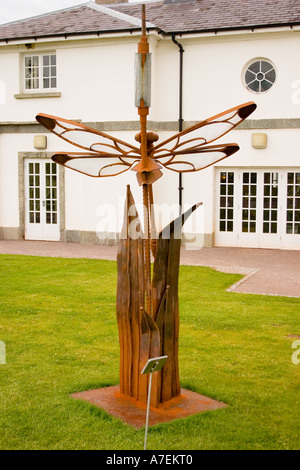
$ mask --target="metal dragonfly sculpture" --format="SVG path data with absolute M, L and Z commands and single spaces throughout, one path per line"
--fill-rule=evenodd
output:
M 140 120 L 140 132 L 134 137 L 140 145 L 136 146 L 103 132 L 74 121 L 42 113 L 36 116 L 37 121 L 48 130 L 65 141 L 78 147 L 81 151 L 73 152 L 60 152 L 52 156 L 53 161 L 68 168 L 92 177 L 109 177 L 118 175 L 128 170 L 135 171 L 138 183 L 143 190 L 144 219 L 143 272 L 144 297 L 140 292 L 143 287 L 137 287 L 138 292 L 133 292 L 132 296 L 139 294 L 141 298 L 138 308 L 144 311 L 144 323 L 154 336 L 159 330 L 156 324 L 159 306 L 171 286 L 165 284 L 165 291 L 161 293 L 160 298 L 152 298 L 152 293 L 155 289 L 151 282 L 151 228 L 153 197 L 152 185 L 163 175 L 162 169 L 166 169 L 179 173 L 189 173 L 202 170 L 232 155 L 240 149 L 236 143 L 218 144 L 214 142 L 236 127 L 256 109 L 255 103 L 249 102 L 232 108 L 198 123 L 168 138 L 162 142 L 155 144 L 160 138 L 156 133 L 147 131 L 147 117 L 149 113 L 149 91 L 145 82 L 149 68 L 149 46 L 146 34 L 145 5 L 142 5 L 142 33 L 138 48 L 138 63 L 141 73 L 137 74 L 145 81 L 138 86 L 136 103 Z M 146 356 L 141 354 L 141 347 L 137 347 L 137 352 L 139 356 L 134 379 L 128 379 L 128 370 L 132 368 L 130 360 L 126 366 L 119 366 L 124 369 L 121 384 L 121 391 L 142 401 L 146 400 L 146 386 L 143 387 L 143 392 L 139 391 L 141 378 L 137 378 L 141 365 L 142 355 L 146 362 Z M 162 383 L 158 388 L 156 404 L 168 398 L 178 395 L 178 377 L 174 393 L 161 393 Z M 126 339 L 120 340 L 121 348 L 121 362 L 128 361 L 124 357 L 128 352 L 123 343 Z M 173 355 L 162 346 L 162 331 L 160 331 L 160 350 L 155 353 Z M 137 330 L 138 340 L 141 344 L 143 334 Z M 148 357 L 152 348 L 148 340 Z M 138 318 L 142 329 L 143 318 Z M 168 380 L 164 379 L 165 389 Z M 160 329 L 166 329 L 165 323 Z M 121 285 L 120 290 L 127 288 Z M 128 382 L 128 388 L 123 383 Z M 170 374 L 174 376 L 174 369 Z
M 66 141 L 80 148 L 82 152 L 63 152 L 52 155 L 53 161 L 66 167 L 92 177 L 106 177 L 118 175 L 130 169 L 136 172 L 139 185 L 143 187 L 143 201 L 146 213 L 151 220 L 151 208 L 153 204 L 153 195 L 152 184 L 163 175 L 161 170 L 165 168 L 178 173 L 188 173 L 202 170 L 230 156 L 239 150 L 239 146 L 235 143 L 209 145 L 236 127 L 256 109 L 255 103 L 250 102 L 235 107 L 217 115 L 209 118 L 167 139 L 154 147 L 153 143 L 159 139 L 156 133 L 146 131 L 146 150 L 143 149 L 143 137 L 142 132 L 136 135 L 136 140 L 142 143 L 140 147 L 136 147 L 113 136 L 74 121 L 39 113 L 36 118 L 39 123 L 56 135 Z M 150 223 L 146 224 L 148 216 L 144 226 L 147 233 L 146 239 L 150 240 Z M 150 273 L 149 261 L 150 253 L 148 248 L 147 260 L 148 266 L 147 272 Z M 193 135 L 201 129 L 201 136 Z

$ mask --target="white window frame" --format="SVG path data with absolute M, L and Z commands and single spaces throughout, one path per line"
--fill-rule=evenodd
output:
M 57 58 L 56 51 L 47 51 L 43 52 L 39 52 L 37 53 L 33 52 L 29 53 L 23 55 L 22 60 L 22 70 L 23 78 L 22 76 L 23 89 L 23 93 L 27 94 L 32 93 L 36 93 L 34 94 L 53 92 L 57 91 Z M 33 77 L 26 77 L 26 57 L 38 57 L 38 64 L 36 68 L 38 71 L 38 79 L 39 83 L 37 88 L 26 88 L 26 80 L 33 80 Z M 55 56 L 55 66 L 53 63 L 52 67 L 55 67 L 56 74 L 51 77 L 51 64 L 49 64 L 50 73 L 49 77 L 44 77 L 44 69 L 43 58 L 46 56 Z M 55 78 L 56 82 L 55 87 L 51 87 L 51 78 Z M 44 80 L 48 78 L 49 80 L 49 87 L 44 86 Z

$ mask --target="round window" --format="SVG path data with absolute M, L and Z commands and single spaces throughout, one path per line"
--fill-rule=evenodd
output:
M 264 59 L 252 61 L 247 67 L 244 74 L 244 82 L 246 87 L 251 91 L 255 93 L 263 93 L 269 90 L 275 82 L 276 78 L 276 72 L 274 67 L 271 62 Z

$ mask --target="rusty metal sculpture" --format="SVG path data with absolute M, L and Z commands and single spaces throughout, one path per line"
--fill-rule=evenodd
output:
M 136 99 L 141 129 L 134 139 L 140 144 L 139 148 L 110 135 L 79 123 L 61 118 L 44 114 L 37 114 L 36 120 L 50 131 L 64 140 L 77 146 L 82 151 L 76 152 L 55 154 L 52 158 L 54 162 L 92 177 L 114 176 L 130 169 L 136 172 L 138 184 L 142 186 L 144 210 L 144 232 L 142 237 L 137 239 L 130 234 L 130 228 L 135 220 L 135 227 L 142 225 L 136 213 L 128 210 L 135 205 L 129 186 L 127 188 L 124 224 L 118 252 L 117 317 L 120 347 L 120 393 L 143 403 L 147 402 L 147 376 L 140 374 L 149 357 L 167 355 L 168 359 L 162 370 L 154 374 L 151 404 L 154 408 L 180 394 L 180 387 L 178 363 L 179 313 L 178 302 L 178 281 L 182 224 L 186 219 L 200 204 L 195 205 L 187 212 L 174 221 L 160 233 L 157 240 L 151 240 L 151 230 L 153 197 L 152 184 L 164 174 L 160 171 L 164 168 L 177 172 L 193 172 L 201 170 L 235 153 L 240 147 L 236 144 L 211 144 L 234 128 L 254 111 L 256 106 L 253 102 L 249 102 L 212 117 L 176 134 L 159 144 L 153 145 L 158 139 L 157 133 L 147 132 L 147 119 L 150 104 L 148 80 L 150 67 L 149 46 L 146 34 L 145 5 L 142 5 L 142 36 L 139 44 L 136 64 L 139 83 Z M 151 250 L 154 257 L 153 277 L 151 280 Z

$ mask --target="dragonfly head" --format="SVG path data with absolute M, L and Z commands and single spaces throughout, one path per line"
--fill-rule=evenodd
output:
M 149 132 L 148 130 L 147 135 L 147 144 L 148 148 L 153 146 L 153 143 L 159 140 L 159 138 L 158 134 L 154 132 Z M 141 132 L 139 132 L 139 133 L 135 135 L 135 140 L 140 143 L 141 143 Z

